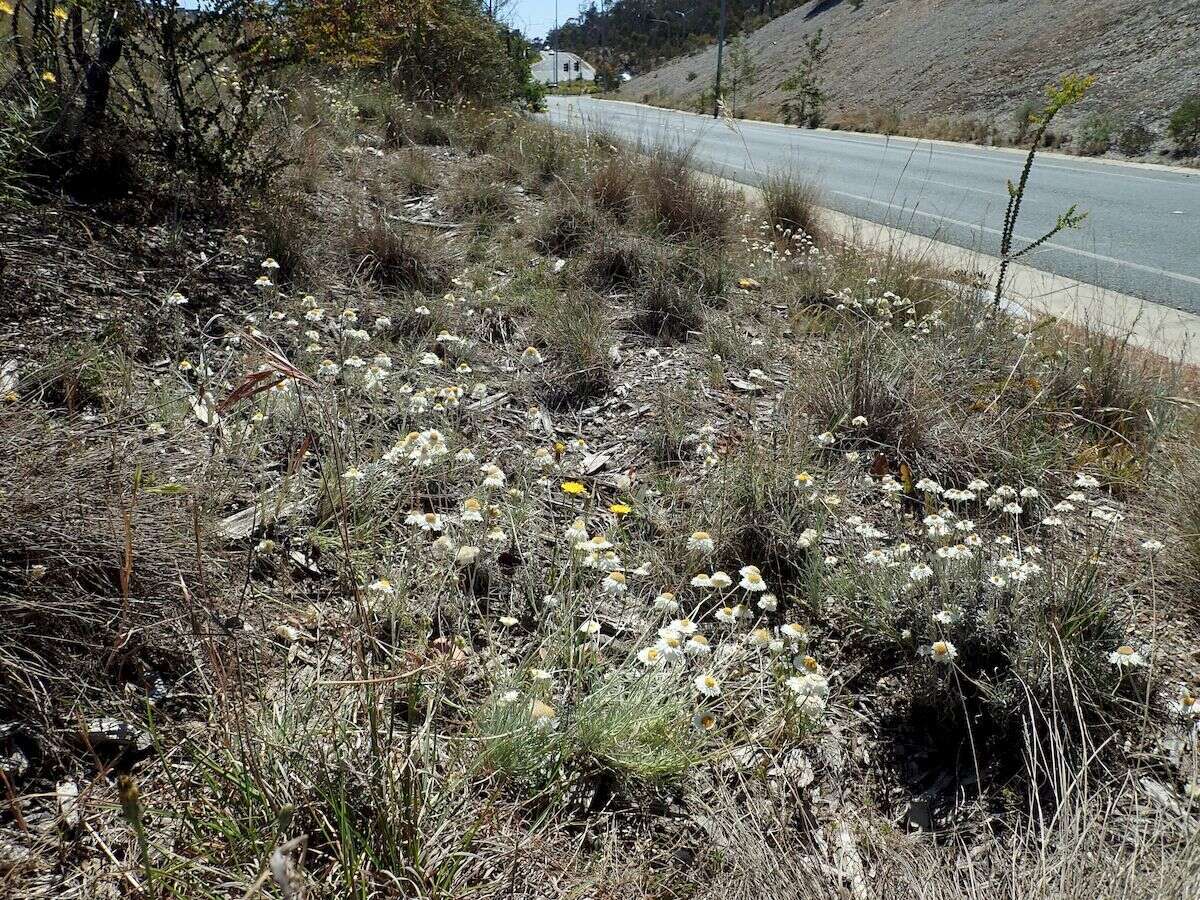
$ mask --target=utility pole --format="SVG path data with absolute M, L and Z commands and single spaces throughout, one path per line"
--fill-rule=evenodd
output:
M 714 107 L 713 118 L 719 118 L 721 90 L 723 54 L 725 40 L 726 18 L 726 0 L 721 0 L 718 39 L 718 50 L 716 76 L 714 96 Z
M 558 0 L 555 0 L 555 30 L 554 53 L 554 68 L 555 74 L 554 81 L 554 85 L 557 86 L 559 82 L 559 39 Z

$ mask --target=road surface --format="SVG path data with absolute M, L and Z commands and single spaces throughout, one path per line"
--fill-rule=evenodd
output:
M 996 256 L 1007 199 L 1006 179 L 1018 180 L 1023 158 L 1012 151 L 862 134 L 804 130 L 748 121 L 718 122 L 709 117 L 585 97 L 550 96 L 547 116 L 558 125 L 574 128 L 600 128 L 622 139 L 689 150 L 696 167 L 754 186 L 776 171 L 791 170 L 818 183 L 824 205 L 851 215 Z M 1088 216 L 1081 228 L 1060 233 L 1048 244 L 1021 260 L 1031 266 L 1193 313 L 1200 313 L 1200 171 L 1181 169 L 1177 171 L 1054 155 L 1039 157 L 1034 166 L 1017 228 L 1019 243 L 1040 237 L 1073 203 Z

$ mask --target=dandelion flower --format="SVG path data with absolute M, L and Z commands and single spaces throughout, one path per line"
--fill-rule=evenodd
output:
M 586 489 L 584 485 L 577 481 L 565 481 L 560 486 L 561 490 L 565 493 L 572 496 L 582 496 L 586 494 Z
M 629 505 L 622 503 L 614 503 L 609 505 L 609 511 L 613 513 L 617 518 L 621 518 L 630 513 L 632 509 Z
M 721 684 L 719 680 L 711 674 L 707 673 L 697 675 L 693 682 L 698 692 L 704 696 L 709 698 L 720 696 L 721 692 Z

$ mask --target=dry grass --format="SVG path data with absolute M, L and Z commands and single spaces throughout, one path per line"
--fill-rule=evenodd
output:
M 1177 602 L 1200 509 L 1189 490 L 1198 436 L 1178 386 L 1119 343 L 1095 342 L 1042 322 L 1028 340 L 927 261 L 786 237 L 812 209 L 811 191 L 790 180 L 747 219 L 731 196 L 694 177 L 678 154 L 640 158 L 602 138 L 584 147 L 557 133 L 481 113 L 431 120 L 384 97 L 363 99 L 353 123 L 331 107 L 307 110 L 329 144 L 307 238 L 274 245 L 308 257 L 303 287 L 255 284 L 268 246 L 231 244 L 216 261 L 245 287 L 212 318 L 154 299 L 154 353 L 114 327 L 46 366 L 20 355 L 14 400 L 0 412 L 5 516 L 0 518 L 0 677 L 5 796 L 3 885 L 17 896 L 603 897 L 1182 897 L 1195 892 L 1194 717 L 1178 704 L 1195 612 Z M 153 738 L 141 754 L 92 753 L 74 735 L 104 715 Z M 403 222 L 387 187 L 415 162 L 411 209 L 486 223 L 484 228 L 428 228 Z M 460 136 L 485 126 L 488 136 L 415 151 L 413 128 Z M 1144 665 L 1110 661 L 1128 643 Z M 368 154 L 389 128 L 398 149 Z
M 446 284 L 450 276 L 450 265 L 446 253 L 434 239 L 418 233 L 415 229 L 388 222 L 379 214 L 358 217 L 349 227 L 345 240 L 347 250 L 353 270 L 383 286 L 402 290 L 435 291 Z

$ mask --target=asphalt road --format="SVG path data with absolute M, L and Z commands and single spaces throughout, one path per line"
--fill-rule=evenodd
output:
M 547 115 L 552 122 L 569 128 L 599 128 L 626 140 L 690 150 L 695 167 L 755 186 L 775 171 L 791 170 L 818 183 L 825 207 L 994 256 L 998 253 L 1007 196 L 1006 179 L 1018 180 L 1023 158 L 1012 151 L 862 134 L 804 130 L 744 121 L 718 123 L 713 118 L 591 98 L 551 96 Z M 1173 171 L 1054 155 L 1036 160 L 1017 228 L 1018 241 L 1030 241 L 1051 228 L 1057 217 L 1075 203 L 1088 216 L 1081 228 L 1063 232 L 1021 261 L 1032 266 L 1190 312 L 1200 314 L 1200 170 Z

